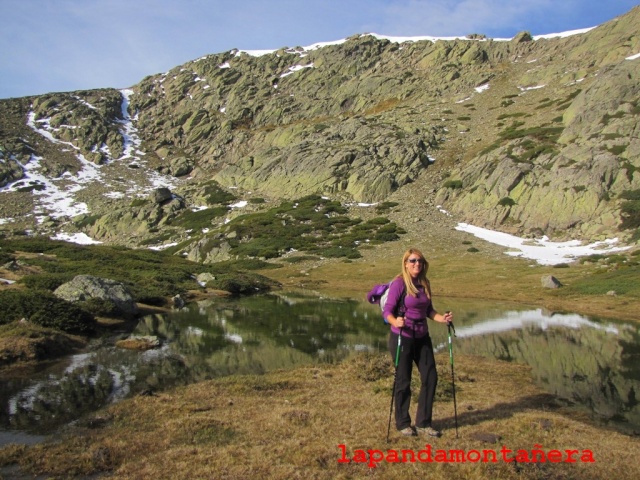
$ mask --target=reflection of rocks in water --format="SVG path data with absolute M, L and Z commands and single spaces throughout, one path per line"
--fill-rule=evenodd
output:
M 50 429 L 79 417 L 84 413 L 92 411 L 104 405 L 110 397 L 114 383 L 114 378 L 105 368 L 94 364 L 88 364 L 59 379 L 41 383 L 14 396 L 10 401 L 9 422 L 12 427 L 27 430 L 37 426 L 40 432 Z
M 147 335 L 151 335 L 170 340 L 179 334 L 179 330 L 175 328 L 176 327 L 169 322 L 168 323 L 166 315 L 162 314 L 151 314 L 140 318 L 136 326 L 135 334 L 143 336 Z
M 631 364 L 627 345 L 638 345 L 637 333 L 630 329 L 621 329 L 617 334 L 602 328 L 561 328 L 554 326 L 542 328 L 536 325 L 528 325 L 523 328 L 459 339 L 457 347 L 461 352 L 479 354 L 504 360 L 526 363 L 532 367 L 532 377 L 552 393 L 587 406 L 598 415 L 607 419 L 625 421 L 640 428 L 640 409 L 636 400 L 636 391 L 640 386 L 638 365 Z

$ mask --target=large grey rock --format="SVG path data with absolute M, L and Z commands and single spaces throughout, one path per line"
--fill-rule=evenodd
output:
M 24 173 L 22 168 L 15 160 L 9 159 L 7 160 L 1 157 L 0 158 L 0 188 L 12 182 L 20 179 L 24 177 Z
M 215 239 L 204 237 L 188 247 L 186 258 L 191 261 L 199 263 L 209 264 L 229 260 L 231 259 L 230 250 L 231 252 L 231 247 L 229 243 L 225 241 L 221 242 Z
M 542 287 L 555 289 L 563 286 L 561 282 L 553 276 L 551 275 L 546 275 L 541 278 L 541 281 Z
M 178 157 L 180 158 L 173 159 L 170 163 L 169 173 L 174 176 L 179 177 L 187 175 L 192 171 L 194 167 L 193 162 L 188 159 L 184 157 Z
M 153 203 L 160 204 L 171 199 L 173 197 L 172 193 L 167 187 L 161 187 L 156 189 L 151 193 L 149 198 Z
M 125 316 L 132 316 L 136 314 L 138 310 L 134 300 L 125 285 L 114 280 L 101 278 L 87 275 L 79 275 L 72 280 L 58 287 L 54 292 L 56 296 L 70 302 L 76 302 L 87 301 L 91 299 L 101 299 L 111 302 L 115 307 L 118 312 Z
M 213 281 L 216 277 L 212 274 L 207 272 L 203 273 L 201 273 L 197 275 L 196 280 L 200 285 L 205 286 L 209 281 Z

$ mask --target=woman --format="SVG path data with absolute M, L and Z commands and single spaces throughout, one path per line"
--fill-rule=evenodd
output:
M 453 321 L 453 315 L 449 312 L 443 315 L 435 310 L 432 303 L 430 284 L 427 278 L 428 263 L 420 251 L 412 248 L 405 252 L 402 259 L 402 274 L 397 276 L 390 284 L 388 298 L 383 311 L 383 316 L 391 326 L 391 331 L 388 346 L 395 364 L 398 345 L 398 336 L 401 335 L 400 351 L 396 372 L 396 387 L 394 393 L 396 408 L 395 417 L 396 427 L 402 435 L 409 436 L 423 435 L 437 437 L 441 434 L 432 427 L 432 411 L 437 381 L 437 374 L 432 343 L 426 322 L 427 318 L 442 323 L 447 323 Z M 421 385 L 416 416 L 415 427 L 411 425 L 409 410 L 411 395 L 410 391 L 413 362 L 417 365 L 421 379 Z

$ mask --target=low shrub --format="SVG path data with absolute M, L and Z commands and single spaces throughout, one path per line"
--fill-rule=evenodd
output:
M 216 276 L 215 280 L 209 281 L 206 286 L 209 288 L 226 291 L 234 295 L 242 295 L 253 294 L 267 290 L 274 286 L 274 282 L 262 276 L 258 275 L 235 274 L 233 275 L 224 274 Z
M 0 323 L 4 324 L 19 320 L 23 318 L 31 322 L 44 327 L 53 328 L 66 332 L 76 334 L 89 334 L 95 331 L 96 323 L 93 316 L 76 305 L 62 300 L 47 292 L 27 290 L 12 290 L 0 291 Z
M 3 265 L 7 263 L 12 261 L 15 258 L 9 253 L 4 251 L 0 251 L 0 265 Z
M 208 205 L 227 205 L 233 202 L 237 197 L 221 188 L 218 183 L 214 181 L 209 181 L 205 186 L 204 192 L 204 196 L 206 200 Z
M 40 290 L 53 291 L 61 285 L 73 279 L 73 275 L 61 273 L 43 273 L 39 274 L 27 275 L 20 280 L 20 282 L 29 288 L 35 290 Z
M 503 197 L 498 203 L 498 205 L 505 207 L 510 207 L 516 205 L 516 203 L 512 198 L 508 197 Z
M 386 201 L 376 205 L 375 209 L 377 213 L 381 213 L 389 211 L 392 208 L 398 205 L 398 203 L 396 202 Z
M 296 263 L 300 263 L 306 261 L 314 261 L 319 259 L 319 257 L 311 255 L 299 255 L 299 256 L 284 258 L 283 261 L 294 264 Z
M 640 189 L 636 190 L 623 192 L 619 197 L 625 200 L 627 200 L 621 204 L 621 210 L 622 222 L 619 227 L 620 230 L 627 230 L 638 229 L 640 226 Z
M 214 225 L 214 220 L 225 216 L 229 212 L 229 208 L 224 206 L 219 207 L 209 208 L 206 209 L 195 211 L 188 210 L 184 211 L 170 222 L 174 225 L 199 230 L 206 228 L 212 228 Z
M 443 185 L 444 188 L 456 189 L 460 189 L 464 186 L 463 185 L 461 180 L 447 180 Z
M 344 214 L 349 211 L 338 202 L 329 200 L 318 195 L 310 195 L 293 201 L 287 201 L 270 209 L 237 217 L 220 229 L 221 233 L 229 239 L 232 255 L 239 257 L 262 258 L 266 259 L 277 258 L 292 250 L 327 256 L 319 251 L 328 251 L 330 256 L 353 258 L 360 258 L 356 252 L 359 245 L 369 241 L 378 242 L 396 240 L 404 231 L 385 217 L 376 217 L 364 222 L 358 218 L 351 218 Z M 391 201 L 386 206 L 392 206 Z
M 30 237 L 25 239 L 13 240 L 0 239 L 0 252 L 27 251 L 47 254 L 29 258 L 29 264 L 41 268 L 42 274 L 25 277 L 24 284 L 35 292 L 48 294 L 47 290 L 51 290 L 77 275 L 89 273 L 98 277 L 111 279 L 125 284 L 136 302 L 152 305 L 163 306 L 170 297 L 199 287 L 194 276 L 200 273 L 210 273 L 216 276 L 223 275 L 230 277 L 263 277 L 247 271 L 268 268 L 281 268 L 281 266 L 268 263 L 252 258 L 241 258 L 237 260 L 204 265 L 189 261 L 177 255 L 170 255 L 167 251 L 135 250 L 123 247 L 100 245 L 79 245 L 51 240 L 43 237 Z M 110 315 L 110 307 L 96 302 L 81 305 L 84 309 L 96 315 Z
M 91 298 L 87 300 L 82 302 L 78 302 L 78 306 L 85 311 L 95 316 L 116 317 L 120 316 L 120 312 L 117 306 L 112 302 L 108 300 L 100 298 Z

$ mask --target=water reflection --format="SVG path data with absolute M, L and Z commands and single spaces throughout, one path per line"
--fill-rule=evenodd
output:
M 88 351 L 23 378 L 0 378 L 0 431 L 43 433 L 52 430 L 108 403 L 149 389 L 156 390 L 235 373 L 259 373 L 317 362 L 334 362 L 359 351 L 385 351 L 387 328 L 383 323 L 378 307 L 363 302 L 335 300 L 289 294 L 251 297 L 237 300 L 214 299 L 197 303 L 168 315 L 152 315 L 140 320 L 135 334 L 160 336 L 163 347 L 142 353 L 115 348 L 114 342 L 101 342 Z M 573 314 L 563 315 L 539 310 L 445 298 L 439 307 L 455 310 L 458 337 L 455 341 L 455 353 L 478 354 L 497 359 L 522 362 L 531 365 L 533 378 L 550 392 L 587 406 L 596 414 L 610 420 L 621 421 L 640 430 L 640 412 L 636 396 L 640 383 L 640 367 L 637 362 L 640 342 L 637 326 L 618 322 L 605 322 Z M 430 324 L 435 347 L 446 354 L 446 326 L 439 324 Z
M 640 339 L 637 325 L 603 322 L 573 314 L 555 314 L 538 309 L 522 312 L 508 311 L 498 317 L 464 324 L 457 329 L 456 350 L 464 353 L 479 354 L 491 358 L 525 363 L 531 366 L 533 379 L 549 392 L 587 407 L 597 416 L 608 421 L 626 423 L 630 430 L 640 432 L 640 408 L 636 397 L 640 384 L 640 366 L 638 362 Z

